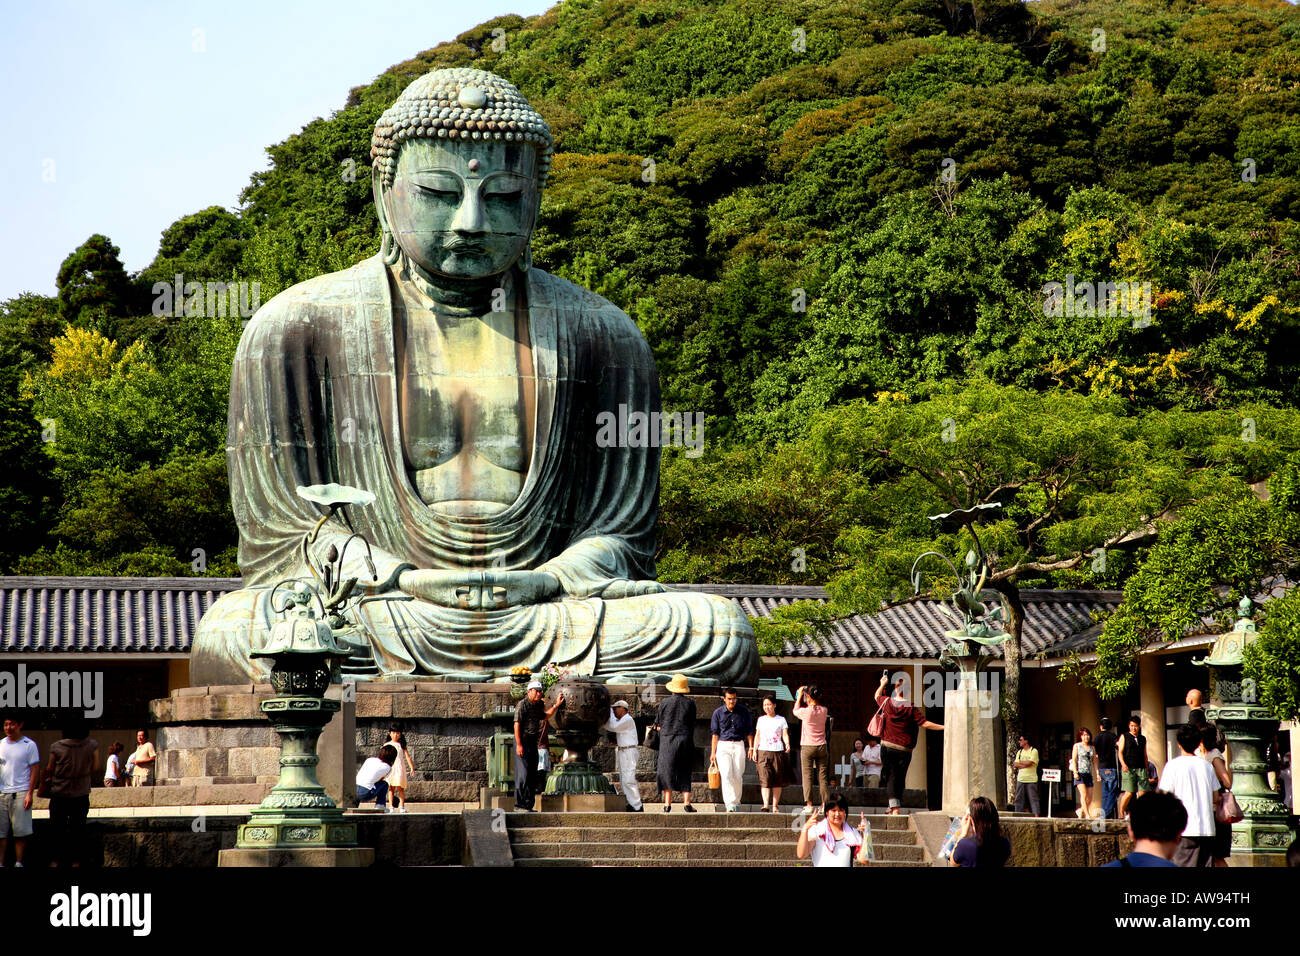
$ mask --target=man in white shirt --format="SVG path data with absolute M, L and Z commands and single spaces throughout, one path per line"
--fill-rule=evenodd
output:
M 0 741 L 0 867 L 4 861 L 11 830 L 15 845 L 15 866 L 22 867 L 26 838 L 33 833 L 31 810 L 40 779 L 40 761 L 38 748 L 34 741 L 22 735 L 23 721 L 10 713 L 3 721 L 4 736 Z
M 1219 783 L 1213 767 L 1210 763 L 1196 756 L 1195 752 L 1201 741 L 1202 731 L 1196 725 L 1189 723 L 1179 729 L 1177 737 L 1181 755 L 1168 762 L 1159 780 L 1158 789 L 1174 794 L 1182 803 L 1187 813 L 1188 821 L 1173 857 L 1173 862 L 1182 867 L 1212 867 L 1215 831 L 1215 811 L 1219 798 L 1218 789 Z
M 863 769 L 861 786 L 869 788 L 879 788 L 882 771 L 881 742 L 878 738 L 867 736 L 861 753 L 860 760 Z
M 387 802 L 388 784 L 385 778 L 391 773 L 392 767 L 397 758 L 397 751 L 392 745 L 384 745 L 377 756 L 370 757 L 363 764 L 356 777 L 357 795 L 358 805 L 374 797 L 376 807 L 387 812 L 392 812 Z
M 642 802 L 636 777 L 636 770 L 638 749 L 638 734 L 634 719 L 630 716 L 628 704 L 625 700 L 618 700 L 612 705 L 611 714 L 603 729 L 613 732 L 616 736 L 617 767 L 619 772 L 621 788 L 627 804 L 626 808 L 627 812 L 643 812 Z

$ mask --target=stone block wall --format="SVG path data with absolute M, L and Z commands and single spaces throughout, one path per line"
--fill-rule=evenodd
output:
M 247 816 L 205 816 L 202 831 L 195 832 L 193 818 L 172 816 L 148 817 L 93 818 L 87 823 L 86 867 L 216 867 L 220 850 L 234 848 L 239 824 L 247 823 Z M 439 814 L 358 814 L 348 817 L 358 823 L 358 845 L 375 848 L 375 864 L 401 866 L 436 866 L 460 864 L 462 858 L 464 831 L 461 813 Z M 38 868 L 46 864 L 45 854 L 50 846 L 48 820 L 36 820 L 34 836 L 29 840 L 25 864 Z
M 249 685 L 185 688 L 150 703 L 150 714 L 156 729 L 154 741 L 159 753 L 156 778 L 157 786 L 205 787 L 238 785 L 257 788 L 254 792 L 263 794 L 251 802 L 258 802 L 278 777 L 279 739 L 259 709 L 261 701 L 273 696 L 270 685 Z
M 1000 825 L 1012 843 L 1011 865 L 1018 867 L 1097 867 L 1126 855 L 1132 850 L 1132 841 L 1128 836 L 1122 821 L 1105 821 L 1103 830 L 1094 830 L 1092 823 L 1076 819 L 1038 819 L 1001 816 Z

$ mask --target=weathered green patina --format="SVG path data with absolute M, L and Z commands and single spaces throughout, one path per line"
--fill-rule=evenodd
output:
M 432 72 L 412 83 L 376 126 L 373 149 L 375 198 L 384 238 L 380 254 L 350 269 L 293 286 L 258 310 L 240 341 L 232 376 L 227 456 L 246 589 L 223 597 L 205 615 L 194 643 L 190 680 L 199 685 L 265 680 L 266 663 L 251 656 L 274 625 L 269 586 L 284 578 L 308 576 L 301 539 L 322 517 L 294 488 L 340 482 L 372 493 L 375 503 L 348 517 L 331 514 L 319 530 L 316 546 L 340 550 L 355 530 L 371 544 L 370 556 L 355 547 L 338 573 L 367 594 L 353 615 L 373 658 L 351 669 L 359 679 L 443 678 L 472 681 L 507 677 L 511 668 L 556 662 L 584 674 L 627 680 L 682 672 L 699 682 L 754 683 L 758 657 L 748 621 L 736 602 L 699 593 L 669 591 L 653 580 L 659 458 L 658 437 L 631 430 L 612 443 L 598 433 L 597 420 L 636 421 L 660 410 L 657 374 L 648 345 L 630 318 L 605 299 L 530 266 L 528 245 L 551 156 L 551 131 L 508 82 L 482 71 L 457 69 Z
M 277 695 L 260 704 L 281 740 L 280 779 L 260 805 L 252 811 L 249 822 L 239 827 L 237 845 L 239 849 L 284 849 L 357 846 L 356 824 L 345 822 L 343 813 L 316 778 L 317 742 L 322 731 L 342 705 L 324 697 L 337 661 L 347 656 L 347 650 L 335 643 L 332 629 L 323 612 L 318 618 L 311 609 L 312 600 L 320 600 L 303 584 L 291 590 L 283 609 L 286 617 L 275 626 L 264 648 L 254 652 L 255 657 L 273 661 L 270 680 Z

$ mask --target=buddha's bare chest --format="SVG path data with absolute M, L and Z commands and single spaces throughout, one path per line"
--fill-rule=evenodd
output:
M 398 389 L 404 458 L 421 496 L 427 503 L 482 502 L 508 504 L 517 496 L 528 466 L 531 442 L 532 367 L 526 336 L 521 344 L 513 315 L 494 313 L 483 316 L 438 316 L 424 311 L 406 310 L 398 332 Z

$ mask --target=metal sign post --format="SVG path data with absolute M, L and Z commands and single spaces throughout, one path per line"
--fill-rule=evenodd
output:
M 1048 811 L 1047 816 L 1050 820 L 1052 816 L 1052 811 L 1053 783 L 1061 781 L 1061 777 L 1062 771 L 1058 768 L 1045 768 L 1042 772 L 1042 777 L 1044 781 L 1049 783 L 1049 788 Z
M 852 766 L 846 756 L 842 756 L 840 763 L 833 768 L 835 774 L 839 775 L 840 784 L 841 788 L 849 786 L 849 778 L 852 770 Z

